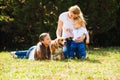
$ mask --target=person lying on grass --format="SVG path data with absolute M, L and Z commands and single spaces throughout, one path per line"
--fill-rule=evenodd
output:
M 47 33 L 42 33 L 39 37 L 39 41 L 36 46 L 33 46 L 28 49 L 29 50 L 17 51 L 11 52 L 14 56 L 16 58 L 23 58 L 30 59 L 41 60 L 50 59 L 50 46 L 49 46 L 51 42 L 51 39 L 49 34 Z M 35 52 L 35 54 L 31 55 L 30 55 L 34 50 Z

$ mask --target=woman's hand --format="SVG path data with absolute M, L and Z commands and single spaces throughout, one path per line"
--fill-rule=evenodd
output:
M 83 42 L 85 38 L 85 35 L 81 36 L 83 37 L 79 37 L 74 41 L 77 42 Z

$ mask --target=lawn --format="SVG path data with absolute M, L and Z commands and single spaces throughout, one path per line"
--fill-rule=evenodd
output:
M 91 50 L 87 50 L 87 59 L 85 60 L 76 60 L 78 59 L 70 60 L 54 61 L 30 61 L 26 59 L 14 59 L 10 53 L 8 52 L 0 52 L 0 80 L 120 80 L 120 47 L 115 48 L 111 47 L 113 48 L 96 48 Z

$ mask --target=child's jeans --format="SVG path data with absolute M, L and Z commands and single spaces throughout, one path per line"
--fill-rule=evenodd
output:
M 36 47 L 34 46 L 30 47 L 28 50 L 18 51 L 15 52 L 15 55 L 17 55 L 17 58 L 27 58 L 28 59 L 30 52 Z
M 26 58 L 26 55 L 28 50 L 24 50 L 20 51 L 16 51 L 15 54 L 17 57 L 15 58 Z
M 72 59 L 75 54 L 76 51 L 76 57 L 79 59 L 83 58 L 84 60 L 86 57 L 86 51 L 85 47 L 84 42 L 78 42 L 72 41 L 71 44 L 70 56 Z

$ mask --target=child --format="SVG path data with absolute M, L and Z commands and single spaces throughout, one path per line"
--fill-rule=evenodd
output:
M 12 52 L 10 53 L 16 58 L 26 58 L 30 60 L 30 59 L 34 60 L 35 57 L 35 60 L 39 60 L 38 59 L 42 60 L 46 59 L 50 59 L 50 46 L 49 46 L 51 42 L 51 39 L 49 34 L 47 33 L 43 33 L 39 36 L 39 40 L 40 40 L 36 46 L 33 46 L 31 47 L 27 50 L 18 51 Z M 34 52 L 36 49 L 36 53 L 39 54 L 34 56 Z M 40 55 L 42 56 L 39 56 Z
M 50 35 L 47 33 L 43 33 L 39 36 L 39 40 L 40 40 L 37 45 L 35 49 L 35 52 L 33 53 L 34 55 L 34 59 L 37 60 L 47 60 L 45 59 L 49 60 L 50 58 L 50 54 L 51 54 L 50 50 L 50 46 L 51 40 Z M 29 59 L 30 59 L 30 58 L 29 57 Z
M 73 58 L 74 54 L 74 52 L 76 52 L 76 56 L 78 59 L 82 59 L 80 58 L 85 59 L 86 57 L 86 51 L 84 43 L 84 41 L 82 42 L 77 41 L 77 39 L 85 35 L 86 39 L 86 44 L 90 43 L 89 42 L 89 35 L 87 31 L 85 26 L 85 22 L 83 18 L 82 20 L 82 17 L 77 17 L 79 18 L 74 19 L 74 28 L 72 32 L 73 36 L 73 38 L 71 44 L 70 58 Z

